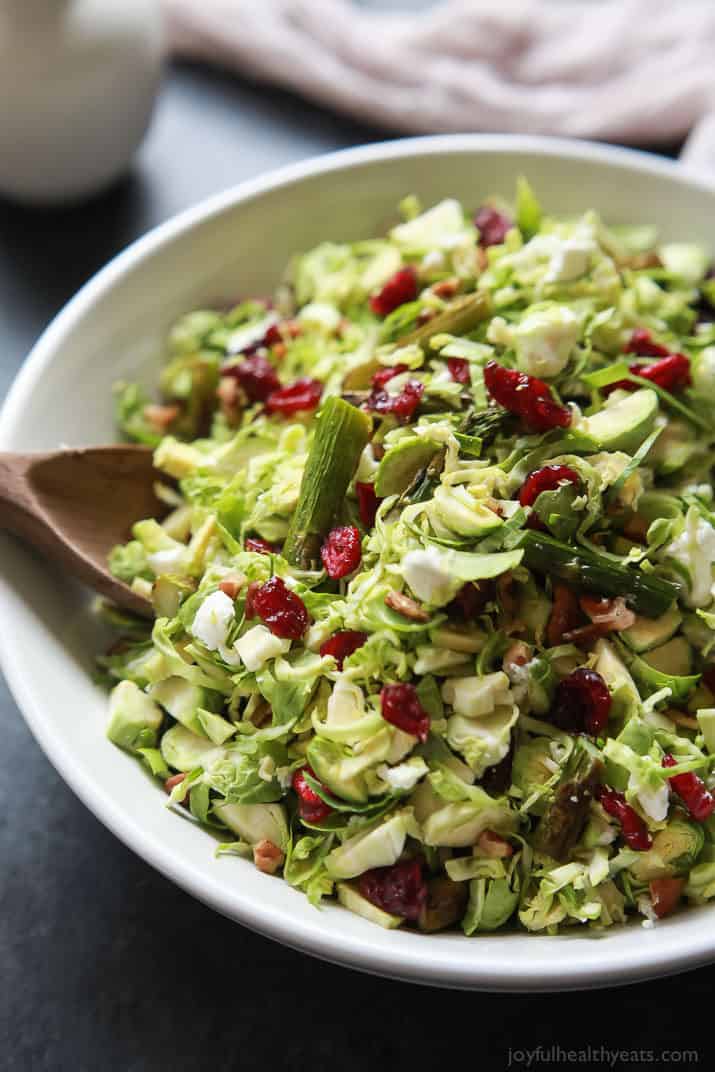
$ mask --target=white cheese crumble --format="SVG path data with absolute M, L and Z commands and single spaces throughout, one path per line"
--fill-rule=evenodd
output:
M 598 249 L 594 228 L 588 221 L 582 221 L 568 238 L 553 234 L 538 234 L 519 250 L 504 257 L 504 263 L 510 264 L 518 274 L 530 274 L 542 267 L 546 269 L 543 279 L 543 284 L 564 283 L 571 282 L 585 275 L 591 267 L 591 259 Z
M 558 375 L 567 364 L 580 333 L 580 319 L 572 310 L 564 306 L 555 305 L 529 313 L 514 327 L 512 334 L 519 370 L 538 377 L 552 377 Z
M 666 546 L 665 554 L 683 566 L 688 574 L 690 583 L 686 601 L 691 607 L 704 607 L 711 602 L 713 595 L 712 565 L 715 560 L 715 530 L 700 514 L 696 507 L 690 507 L 686 516 L 684 531 Z
M 427 548 L 408 551 L 403 560 L 403 577 L 419 601 L 434 605 L 442 605 L 451 599 L 459 585 L 451 575 L 448 566 L 448 556 L 433 546 Z
M 505 671 L 512 686 L 513 701 L 520 705 L 525 699 L 528 693 L 528 688 L 530 673 L 530 661 L 524 664 L 515 662 L 511 662 L 505 667 Z
M 644 812 L 655 822 L 661 822 L 667 817 L 669 801 L 669 786 L 667 781 L 663 780 L 661 785 L 657 788 L 644 784 L 632 773 L 629 780 L 629 790 L 634 792 Z
M 342 319 L 342 314 L 335 306 L 327 302 L 311 302 L 304 306 L 297 315 L 297 320 L 323 330 L 329 334 L 337 329 Z
M 200 606 L 194 618 L 190 630 L 193 636 L 203 644 L 210 651 L 218 651 L 224 661 L 232 665 L 237 665 L 238 657 L 226 647 L 227 636 L 229 628 L 235 619 L 234 608 L 234 603 L 226 594 L 219 590 L 208 596 Z
M 585 227 L 579 227 L 572 237 L 555 244 L 550 258 L 548 270 L 544 279 L 545 283 L 570 282 L 586 274 L 589 269 L 592 255 L 596 252 L 596 245 L 591 228 Z
M 275 636 L 265 625 L 259 624 L 250 629 L 234 643 L 234 648 L 247 670 L 253 672 L 259 669 L 270 659 L 286 653 L 290 648 L 291 643 L 290 639 L 285 639 Z
M 434 249 L 448 250 L 463 241 L 465 234 L 473 240 L 473 230 L 467 226 L 461 204 L 456 199 L 445 199 L 416 217 L 394 227 L 390 232 L 390 237 L 397 245 L 406 250 L 423 250 L 428 251 Z
M 654 910 L 652 902 L 650 898 L 647 894 L 641 894 L 637 899 L 636 903 L 639 911 L 642 915 L 646 917 L 642 925 L 647 927 L 648 923 L 652 927 L 658 918 Z
M 424 764 L 410 763 L 404 763 L 391 768 L 384 763 L 377 767 L 377 774 L 390 788 L 400 791 L 409 791 L 415 786 L 427 769 Z
M 432 250 L 423 257 L 420 267 L 423 271 L 427 273 L 435 271 L 440 271 L 444 269 L 446 264 L 444 253 L 439 250 Z
M 181 546 L 174 548 L 168 548 L 151 553 L 147 555 L 147 560 L 150 567 L 156 576 L 171 573 L 180 573 L 183 568 L 186 555 L 186 547 Z
M 293 771 L 291 766 L 284 766 L 276 768 L 275 775 L 282 789 L 286 790 L 291 786 L 293 775 Z

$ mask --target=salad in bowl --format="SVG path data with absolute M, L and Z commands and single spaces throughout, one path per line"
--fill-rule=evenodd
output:
M 715 509 L 712 488 L 715 387 L 715 285 L 707 251 L 690 243 L 661 243 L 650 226 L 610 227 L 593 212 L 566 219 L 545 216 L 527 180 L 519 178 L 513 203 L 495 197 L 476 207 L 449 198 L 427 208 L 408 195 L 386 236 L 348 243 L 329 240 L 294 258 L 273 295 L 187 313 L 172 328 L 156 401 L 134 384 L 117 385 L 117 420 L 127 437 L 154 447 L 165 517 L 141 521 L 111 556 L 111 570 L 154 604 L 153 624 L 102 608 L 120 635 L 99 664 L 111 689 L 108 737 L 149 767 L 177 812 L 213 833 L 220 854 L 236 854 L 306 894 L 316 906 L 328 897 L 381 926 L 482 933 L 510 927 L 544 934 L 616 926 L 633 916 L 648 926 L 674 910 L 715 897 Z

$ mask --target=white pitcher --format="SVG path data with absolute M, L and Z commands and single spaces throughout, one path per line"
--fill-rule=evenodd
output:
M 126 170 L 147 127 L 160 80 L 164 47 L 161 17 L 157 0 L 0 0 L 0 193 L 29 202 L 46 203 L 80 198 L 103 188 Z

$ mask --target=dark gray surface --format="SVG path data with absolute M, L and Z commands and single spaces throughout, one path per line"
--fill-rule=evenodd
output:
M 47 1070 L 262 1069 L 372 1070 L 447 1067 L 507 1068 L 509 1049 L 543 1047 L 628 1049 L 695 1048 L 703 1065 L 710 1054 L 706 1009 L 714 977 L 710 969 L 621 991 L 541 997 L 458 994 L 372 979 L 298 955 L 213 914 L 155 873 L 104 829 L 61 782 L 32 739 L 6 689 L 0 683 L 0 968 L 0 1065 L 13 1070 Z M 171 75 L 133 177 L 88 207 L 58 212 L 30 212 L 0 203 L 0 393 L 4 393 L 36 336 L 71 294 L 114 253 L 150 227 L 211 192 L 288 161 L 385 136 L 278 94 L 270 94 L 225 78 L 182 68 Z M 587 1067 L 610 1067 L 604 1060 L 578 1063 Z M 555 1067 L 554 1061 L 543 1059 L 531 1067 Z M 667 1061 L 642 1061 L 666 1069 Z

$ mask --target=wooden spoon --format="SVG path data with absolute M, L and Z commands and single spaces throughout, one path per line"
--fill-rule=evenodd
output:
M 146 617 L 153 617 L 152 604 L 109 573 L 107 558 L 112 547 L 128 538 L 131 526 L 135 521 L 166 512 L 154 491 L 154 483 L 159 475 L 153 468 L 151 449 L 143 446 L 116 445 L 33 454 L 0 453 L 0 527 L 15 534 L 105 597 L 125 609 Z

